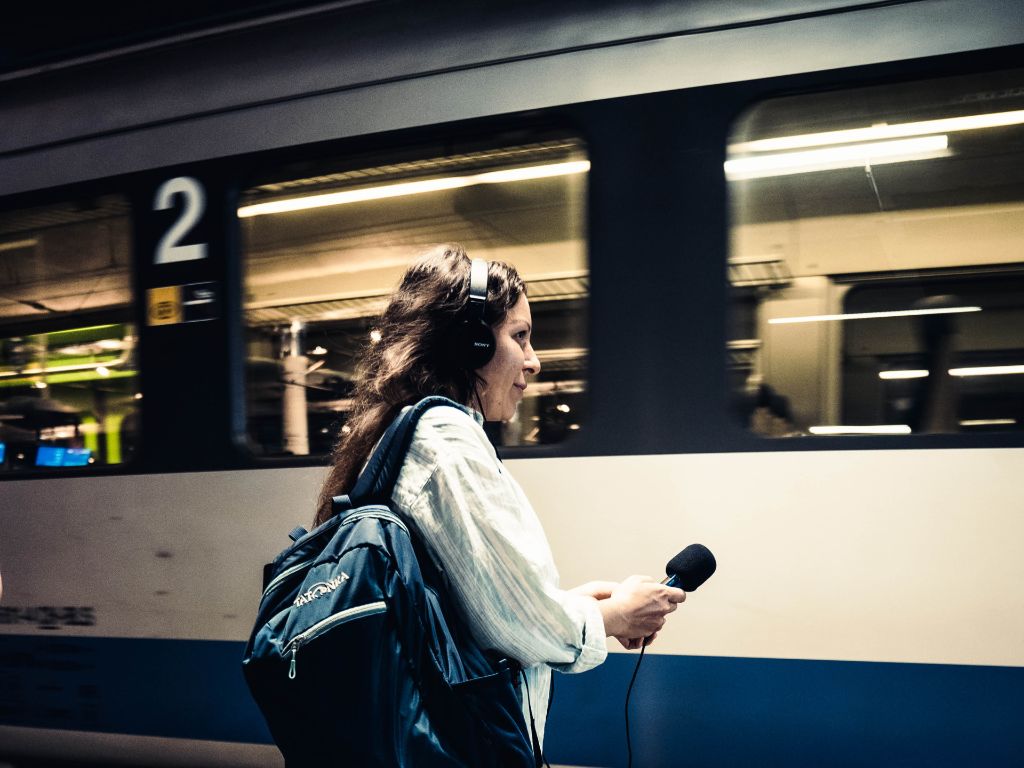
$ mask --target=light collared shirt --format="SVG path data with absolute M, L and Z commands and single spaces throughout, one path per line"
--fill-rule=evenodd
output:
M 560 590 L 559 578 L 544 530 L 526 495 L 499 460 L 482 427 L 482 416 L 468 409 L 438 405 L 422 414 L 391 498 L 449 578 L 455 599 L 478 642 L 519 662 L 525 668 L 526 688 L 523 692 L 524 721 L 529 725 L 531 708 L 539 740 L 543 740 L 552 669 L 570 673 L 586 671 L 605 661 L 607 653 L 603 620 L 596 599 Z

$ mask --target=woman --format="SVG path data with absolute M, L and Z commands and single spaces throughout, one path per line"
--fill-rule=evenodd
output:
M 446 573 L 466 621 L 480 643 L 519 661 L 525 669 L 524 716 L 529 723 L 531 712 L 542 744 L 552 669 L 579 673 L 600 664 L 607 656 L 605 636 L 614 636 L 628 649 L 651 641 L 686 593 L 637 575 L 621 583 L 595 581 L 565 592 L 558 587 L 558 575 L 540 522 L 522 491 L 498 459 L 483 430 L 482 422 L 511 420 L 528 385 L 526 377 L 540 372 L 540 364 L 531 343 L 532 320 L 524 283 L 511 265 L 491 261 L 480 279 L 480 297 L 470 296 L 471 260 L 459 245 L 446 245 L 429 253 L 411 265 L 383 315 L 379 340 L 366 350 L 351 418 L 334 453 L 315 524 L 331 516 L 331 498 L 350 489 L 377 440 L 402 408 L 430 395 L 444 395 L 464 407 L 435 407 L 422 415 L 392 496 L 393 502 Z M 472 348 L 480 317 L 493 333 L 493 356 L 480 366 Z

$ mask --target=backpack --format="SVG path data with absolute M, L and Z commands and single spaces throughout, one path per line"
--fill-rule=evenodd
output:
M 289 768 L 304 766 L 505 766 L 534 768 L 537 764 L 523 716 L 518 685 L 519 665 L 479 646 L 452 603 L 443 575 L 391 505 L 390 496 L 420 415 L 431 406 L 456 404 L 444 397 L 430 397 L 405 410 L 385 432 L 349 495 L 334 498 L 335 516 L 310 532 L 298 527 L 290 535 L 294 542 L 264 569 L 264 592 L 242 662 L 245 679 Z

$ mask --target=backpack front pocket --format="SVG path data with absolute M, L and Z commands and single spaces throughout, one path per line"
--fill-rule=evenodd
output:
M 307 629 L 293 637 L 282 649 L 282 656 L 287 658 L 290 654 L 288 678 L 295 679 L 297 666 L 297 654 L 301 647 L 327 632 L 348 622 L 380 614 L 388 610 L 385 601 L 378 601 L 358 606 L 354 606 L 332 614 L 314 624 Z

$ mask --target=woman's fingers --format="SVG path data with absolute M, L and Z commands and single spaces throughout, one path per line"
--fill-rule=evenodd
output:
M 646 637 L 660 630 L 664 625 L 666 615 L 677 609 L 678 604 L 686 599 L 684 590 L 667 586 L 655 581 L 648 576 L 634 575 L 625 580 L 613 593 L 612 597 L 621 599 L 629 630 L 626 636 L 635 637 Z
M 585 583 L 569 590 L 570 592 L 594 598 L 600 600 L 609 598 L 614 590 L 619 585 L 615 582 L 597 580 Z
M 686 591 L 657 582 L 648 576 L 634 574 L 612 589 L 606 604 L 601 605 L 607 633 L 620 639 L 623 646 L 629 649 L 640 647 L 644 638 L 654 635 L 664 626 L 667 614 L 677 610 L 678 604 L 686 600 Z M 592 582 L 577 590 L 592 588 Z M 630 644 L 630 638 L 638 639 L 635 644 Z

